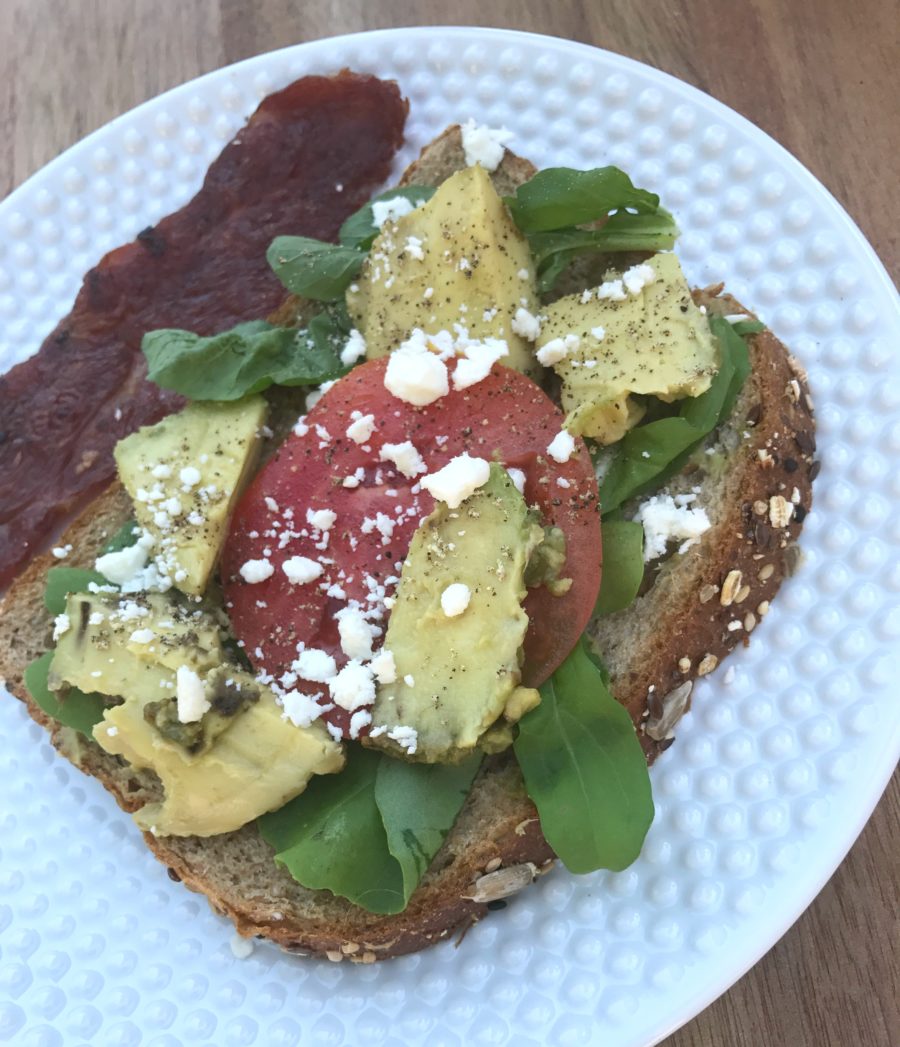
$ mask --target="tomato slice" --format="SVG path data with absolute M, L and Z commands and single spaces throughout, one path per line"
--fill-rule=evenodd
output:
M 277 678 L 289 672 L 300 645 L 328 651 L 340 666 L 345 663 L 334 615 L 352 599 L 360 603 L 372 623 L 385 630 L 384 597 L 394 591 L 414 530 L 435 505 L 430 493 L 419 488 L 420 474 L 409 478 L 381 454 L 383 446 L 411 441 L 431 473 L 464 452 L 524 470 L 526 502 L 539 509 L 544 523 L 556 525 L 565 532 L 567 557 L 564 574 L 574 580 L 565 596 L 552 596 L 544 586 L 529 590 L 524 606 L 531 622 L 525 640 L 524 682 L 535 687 L 544 681 L 571 651 L 591 615 L 600 583 L 600 531 L 597 484 L 589 455 L 581 439 L 571 460 L 561 464 L 548 456 L 547 447 L 562 427 L 563 415 L 548 396 L 525 375 L 496 364 L 486 379 L 462 391 L 452 391 L 426 407 L 414 407 L 390 395 L 383 385 L 387 359 L 363 363 L 329 389 L 247 488 L 235 512 L 222 560 L 223 586 L 234 629 L 253 665 Z M 322 575 L 306 584 L 291 584 L 281 566 L 286 559 L 300 556 L 321 563 Z M 275 571 L 261 582 L 246 583 L 240 568 L 250 560 L 269 560 Z M 370 414 L 375 428 L 361 445 L 345 435 L 349 425 Z M 329 509 L 336 517 L 327 532 L 309 525 L 306 514 Z M 306 683 L 305 689 L 327 693 L 326 685 Z

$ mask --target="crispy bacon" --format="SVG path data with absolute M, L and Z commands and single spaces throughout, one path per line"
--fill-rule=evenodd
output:
M 280 305 L 287 294 L 266 264 L 265 251 L 274 236 L 287 233 L 333 240 L 343 220 L 366 201 L 389 174 L 393 157 L 402 140 L 407 107 L 396 84 L 345 72 L 333 77 L 305 77 L 267 98 L 211 166 L 197 195 L 184 207 L 104 257 L 86 276 L 71 313 L 57 325 L 37 354 L 0 378 L 0 589 L 81 508 L 110 482 L 115 471 L 111 451 L 117 440 L 141 425 L 152 423 L 182 404 L 180 398 L 147 382 L 140 342 L 147 329 L 176 326 L 208 335 L 249 319 L 265 317 Z

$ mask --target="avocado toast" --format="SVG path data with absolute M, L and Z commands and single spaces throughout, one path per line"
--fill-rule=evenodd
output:
M 588 630 L 610 671 L 610 689 L 630 713 L 649 759 L 670 743 L 676 721 L 687 707 L 692 681 L 710 670 L 755 628 L 791 564 L 795 540 L 810 499 L 810 474 L 814 471 L 811 411 L 804 381 L 775 337 L 764 330 L 748 338 L 752 368 L 727 421 L 706 438 L 703 451 L 666 484 L 669 497 L 687 496 L 706 511 L 710 525 L 681 555 L 659 559 L 665 569 L 648 568 L 639 595 L 628 607 L 594 620 Z M 522 887 L 551 863 L 553 852 L 542 835 L 536 810 L 527 797 L 516 761 L 508 751 L 487 757 L 451 831 L 403 912 L 393 915 L 373 914 L 329 892 L 304 888 L 273 858 L 274 852 L 253 825 L 205 837 L 144 834 L 149 846 L 180 880 L 207 895 L 215 908 L 233 918 L 241 933 L 267 936 L 289 949 L 364 962 L 417 949 L 481 915 L 489 904 Z M 160 801 L 160 783 L 154 774 L 133 770 L 119 758 L 55 722 L 31 700 L 23 684 L 24 666 L 47 650 L 52 619 L 42 604 L 46 570 L 56 562 L 50 556 L 32 564 L 8 595 L 0 624 L 8 687 L 28 704 L 30 713 L 53 732 L 54 744 L 80 767 L 98 777 L 130 812 Z M 124 490 L 114 485 L 62 539 L 73 551 L 66 565 L 89 566 L 133 511 Z M 435 185 L 466 165 L 459 129 L 451 129 L 429 146 L 404 179 L 405 184 Z M 507 153 L 493 179 L 505 193 L 532 174 L 529 164 Z M 716 288 L 694 293 L 697 305 L 719 315 L 750 315 Z M 288 391 L 282 396 L 285 416 L 296 419 L 298 403 Z M 592 282 L 582 274 L 566 274 L 576 291 Z M 625 517 L 638 507 L 625 503 Z

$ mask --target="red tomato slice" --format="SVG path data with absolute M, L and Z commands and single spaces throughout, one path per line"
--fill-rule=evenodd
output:
M 524 606 L 531 622 L 525 640 L 524 682 L 535 687 L 546 679 L 574 647 L 592 612 L 600 582 L 600 532 L 597 484 L 589 455 L 581 439 L 571 460 L 560 465 L 545 452 L 563 424 L 563 414 L 537 385 L 520 373 L 496 364 L 486 379 L 462 391 L 452 391 L 427 407 L 414 407 L 390 395 L 384 387 L 385 358 L 360 365 L 325 393 L 304 421 L 254 479 L 238 504 L 223 554 L 222 573 L 226 601 L 236 633 L 255 666 L 279 679 L 297 658 L 298 644 L 332 653 L 339 667 L 345 663 L 333 614 L 354 599 L 371 611 L 370 620 L 384 630 L 383 597 L 392 593 L 415 528 L 435 506 L 431 495 L 381 455 L 383 446 L 411 441 L 432 473 L 463 452 L 524 470 L 526 502 L 538 507 L 544 523 L 558 526 L 565 532 L 567 555 L 564 575 L 574 580 L 566 595 L 554 597 L 542 586 L 529 591 Z M 285 560 L 298 555 L 322 563 L 322 575 L 306 584 L 290 584 L 282 566 Z M 239 570 L 249 560 L 269 560 L 276 570 L 265 580 L 248 585 Z M 372 414 L 375 429 L 362 445 L 345 435 L 353 420 Z M 331 510 L 336 518 L 327 533 L 309 526 L 306 511 Z M 304 687 L 328 693 L 325 684 Z

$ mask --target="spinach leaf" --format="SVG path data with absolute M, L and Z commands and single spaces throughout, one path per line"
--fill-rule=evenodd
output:
M 373 204 L 380 201 L 393 200 L 400 197 L 410 201 L 414 207 L 429 200 L 436 191 L 434 187 L 420 186 L 409 186 L 390 189 L 378 195 L 345 220 L 339 231 L 339 242 L 345 247 L 368 251 L 379 231 L 374 219 Z
M 415 764 L 383 757 L 376 776 L 375 796 L 386 832 L 388 848 L 401 867 L 404 895 L 404 907 L 442 844 L 464 802 L 481 761 L 480 755 L 475 755 L 457 765 Z
M 103 549 L 103 554 L 119 551 L 136 543 L 139 536 L 140 532 L 136 530 L 137 525 L 135 519 L 131 519 L 124 523 L 108 542 Z
M 542 703 L 522 718 L 515 748 L 528 793 L 538 809 L 542 833 L 571 873 L 586 873 L 602 868 L 623 870 L 637 858 L 654 815 L 648 768 L 629 715 L 608 691 L 603 673 L 586 653 L 582 642 L 541 688 Z
M 601 530 L 602 552 L 602 565 L 601 584 L 594 611 L 598 615 L 607 615 L 623 609 L 630 605 L 638 593 L 644 575 L 643 546 L 643 526 L 635 521 L 615 519 L 603 521 Z
M 659 419 L 630 430 L 617 445 L 601 486 L 600 496 L 604 514 L 612 512 L 630 498 L 658 485 L 681 468 L 691 452 L 703 438 L 730 415 L 735 401 L 750 371 L 749 356 L 745 342 L 722 317 L 709 317 L 710 327 L 719 344 L 721 356 L 720 367 L 709 388 L 703 394 L 680 401 L 678 416 Z
M 345 338 L 344 318 L 338 309 L 325 311 L 314 318 L 306 330 L 278 327 L 261 320 L 245 322 L 217 335 L 204 337 L 185 330 L 162 329 L 149 332 L 143 337 L 142 348 L 148 363 L 148 378 L 163 388 L 171 389 L 195 400 L 232 401 L 263 390 L 272 385 L 317 385 L 342 373 L 338 346 Z
M 743 337 L 759 333 L 767 329 L 765 324 L 758 320 L 749 319 L 733 322 L 731 325 L 733 332 Z
M 63 699 L 56 695 L 48 686 L 49 671 L 54 652 L 49 651 L 28 665 L 24 673 L 24 682 L 29 692 L 36 703 L 46 714 L 65 726 L 75 729 L 88 738 L 92 737 L 92 727 L 102 720 L 104 710 L 106 706 L 103 696 L 94 693 L 86 694 L 71 686 Z
M 549 168 L 538 172 L 528 181 L 517 188 L 515 196 L 505 199 L 517 227 L 527 233 L 551 230 L 588 223 L 607 216 L 610 212 L 624 208 L 631 208 L 639 213 L 656 214 L 659 208 L 659 195 L 635 187 L 626 173 L 614 165 L 585 171 L 568 168 Z
M 273 240 L 267 252 L 267 259 L 276 276 L 289 291 L 313 300 L 332 301 L 340 298 L 359 271 L 365 258 L 365 253 L 355 248 L 332 244 L 306 237 L 292 236 L 279 236 Z
M 674 218 L 660 206 L 657 214 L 634 214 L 624 211 L 612 214 L 600 229 L 569 228 L 528 234 L 528 239 L 538 274 L 538 289 L 542 294 L 550 291 L 561 274 L 575 258 L 583 254 L 596 252 L 647 251 L 669 250 L 674 246 L 679 231 Z
M 313 778 L 305 792 L 276 812 L 265 815 L 256 821 L 261 835 L 276 849 L 276 858 L 300 884 L 315 889 L 327 889 L 370 911 L 383 914 L 401 913 L 459 812 L 478 765 L 478 759 L 453 767 L 402 763 L 355 745 L 349 752 L 347 764 L 339 774 Z

